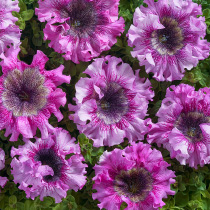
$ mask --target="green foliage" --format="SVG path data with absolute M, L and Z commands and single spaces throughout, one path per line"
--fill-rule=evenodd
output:
M 207 34 L 205 38 L 209 41 L 210 41 L 210 0 L 193 0 L 193 2 L 194 2 L 201 5 L 202 6 L 203 16 L 205 17 L 205 21 L 207 25 Z
M 204 87 L 209 87 L 210 85 L 210 57 L 202 61 L 200 61 L 198 65 L 190 71 L 186 71 L 184 78 L 182 80 L 183 82 L 191 85 L 196 87 L 196 89 L 198 89 Z
M 135 11 L 135 9 L 141 5 L 142 5 L 143 1 L 144 0 L 120 0 L 119 11 L 119 16 L 122 16 L 124 18 L 125 22 L 125 32 L 123 33 L 127 33 L 128 30 L 130 26 L 133 22 L 133 14 Z
M 26 21 L 30 20 L 33 16 L 34 14 L 34 10 L 32 9 L 27 9 L 27 7 L 23 0 L 19 0 L 19 3 L 20 11 L 18 12 L 13 11 L 12 14 L 19 19 L 18 20 L 16 23 L 16 26 L 17 24 L 20 28 L 20 29 L 24 30 L 25 28 L 25 21 Z
M 78 137 L 78 139 L 80 146 L 82 154 L 84 157 L 86 161 L 87 162 L 88 162 L 93 165 L 97 162 L 99 158 L 102 154 L 104 150 L 104 147 L 98 147 L 100 148 L 93 147 L 93 141 L 87 138 L 84 134 L 80 134 Z
M 209 206 L 210 192 L 210 168 L 209 166 L 205 166 L 202 168 L 198 168 L 197 170 L 190 168 L 187 166 L 182 166 L 181 168 L 175 167 L 176 163 L 176 161 L 174 160 L 170 160 L 171 165 L 173 166 L 172 169 L 176 171 L 176 183 L 172 186 L 173 188 L 176 192 L 175 196 L 170 196 L 166 199 L 163 201 L 167 204 L 161 209 L 165 210 L 178 209 L 195 210 L 196 208 L 202 210 L 208 210 L 210 205 Z

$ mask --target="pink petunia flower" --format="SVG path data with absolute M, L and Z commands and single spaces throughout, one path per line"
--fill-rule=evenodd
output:
M 94 199 L 98 199 L 100 203 L 98 205 L 100 209 L 104 208 L 108 210 L 119 210 L 122 202 L 126 202 L 129 205 L 124 210 L 157 210 L 166 204 L 162 200 L 162 198 L 167 198 L 167 195 L 175 195 L 174 191 L 170 190 L 170 184 L 176 183 L 174 179 L 175 175 L 173 171 L 166 169 L 171 165 L 164 161 L 161 152 L 155 149 L 152 150 L 150 145 L 141 143 L 132 143 L 132 146 L 128 147 L 123 150 L 115 149 L 111 152 L 105 152 L 100 158 L 99 164 L 94 167 L 96 176 L 92 179 L 96 182 L 92 187 L 98 191 L 92 195 Z
M 9 48 L 16 49 L 19 47 L 20 43 L 20 37 L 21 35 L 19 27 L 16 24 L 15 26 L 15 22 L 19 19 L 12 15 L 12 11 L 14 11 L 18 12 L 20 9 L 18 6 L 18 0 L 13 0 L 15 1 L 9 0 L 1 0 L 0 3 L 0 54 L 6 54 Z
M 30 66 L 16 58 L 19 50 L 12 50 L 8 58 L 2 56 L 3 60 L 1 63 L 3 74 L 0 78 L 0 129 L 6 129 L 5 136 L 11 135 L 10 141 L 16 141 L 20 133 L 26 138 L 31 138 L 35 135 L 37 127 L 39 128 L 44 139 L 48 137 L 48 132 L 54 129 L 48 122 L 52 112 L 57 118 L 59 122 L 63 117 L 59 109 L 60 105 L 64 106 L 66 102 L 66 94 L 60 89 L 56 87 L 64 82 L 69 83 L 70 81 L 70 76 L 61 75 L 64 68 L 62 65 L 56 69 L 48 71 L 44 69 L 45 64 L 49 58 L 40 51 L 38 50 Z
M 90 78 L 81 78 L 76 85 L 76 98 L 77 106 L 69 105 L 69 110 L 75 112 L 75 114 L 70 115 L 70 119 L 77 123 L 77 127 L 81 133 L 83 133 L 89 138 L 94 139 L 94 146 L 98 147 L 100 146 L 107 145 L 111 146 L 123 142 L 124 137 L 129 138 L 132 142 L 142 138 L 147 131 L 147 128 L 143 119 L 146 115 L 148 104 L 148 100 L 151 100 L 155 93 L 151 89 L 149 80 L 143 81 L 145 80 L 138 77 L 139 71 L 137 71 L 135 76 L 130 66 L 124 62 L 119 58 L 108 56 L 104 58 L 98 58 L 83 72 L 90 76 Z
M 190 168 L 191 167 L 197 168 L 197 165 L 203 166 L 210 163 L 210 93 L 209 88 L 205 88 L 195 91 L 194 87 L 185 84 L 181 84 L 176 87 L 174 85 L 167 89 L 166 97 L 162 102 L 161 108 L 159 110 L 156 115 L 159 117 L 158 123 L 154 124 L 150 123 L 151 129 L 149 132 L 148 141 L 150 143 L 156 142 L 160 147 L 162 143 L 164 145 L 162 146 L 170 151 L 171 158 L 175 158 L 183 165 L 189 164 Z
M 86 173 L 85 168 L 87 165 L 81 162 L 85 160 L 80 153 L 80 149 L 79 145 L 74 143 L 76 139 L 71 137 L 67 131 L 57 128 L 55 130 L 53 135 L 49 135 L 47 139 L 44 140 L 36 137 L 36 142 L 34 143 L 27 139 L 24 139 L 26 143 L 22 146 L 19 146 L 18 149 L 12 147 L 11 152 L 11 156 L 14 157 L 12 161 L 10 166 L 13 168 L 11 172 L 14 177 L 14 182 L 20 184 L 19 189 L 26 191 L 26 197 L 34 200 L 34 198 L 40 195 L 40 200 L 43 200 L 43 197 L 48 196 L 54 197 L 56 203 L 60 203 L 62 198 L 66 197 L 66 192 L 71 189 L 76 191 L 84 186 L 86 182 L 86 177 L 83 175 Z M 65 159 L 68 154 L 73 154 L 69 159 Z M 16 155 L 20 156 L 17 158 L 13 156 Z
M 0 170 L 2 170 L 5 166 L 5 154 L 4 150 L 0 148 Z M 6 177 L 1 177 L 0 175 L 0 186 L 3 187 L 4 187 L 6 183 L 8 180 Z
M 53 0 L 39 0 L 39 8 L 36 8 L 35 12 L 41 22 L 47 21 L 47 24 L 44 30 L 44 39 L 50 40 L 49 46 L 59 53 L 64 53 L 63 57 L 68 60 L 71 60 L 76 63 L 80 61 L 89 61 L 93 58 L 99 56 L 102 51 L 109 50 L 117 41 L 116 37 L 120 35 L 124 30 L 124 20 L 121 16 L 118 21 L 118 10 L 119 0 L 59 0 L 61 1 Z
M 155 3 L 154 0 L 144 0 L 148 7 L 141 6 L 140 8 L 136 8 L 134 15 L 133 24 L 130 28 L 127 35 L 128 37 L 128 42 L 131 47 L 135 46 L 134 51 L 130 53 L 139 60 L 141 65 L 145 65 L 146 73 L 153 72 L 155 77 L 159 81 L 165 81 L 181 80 L 184 75 L 185 68 L 189 70 L 196 66 L 199 60 L 203 60 L 209 56 L 210 45 L 204 38 L 206 34 L 206 30 L 205 17 L 199 16 L 197 15 L 202 15 L 202 10 L 201 5 L 198 5 L 190 0 L 159 0 Z

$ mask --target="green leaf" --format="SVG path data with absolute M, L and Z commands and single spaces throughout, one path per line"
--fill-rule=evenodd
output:
M 192 210 L 196 210 L 194 209 L 199 210 L 204 210 L 204 206 L 202 201 L 194 200 L 190 200 L 192 201 L 189 201 L 188 205 Z
M 176 178 L 176 179 L 178 183 L 178 189 L 181 191 L 185 191 L 186 189 L 185 182 L 182 181 L 182 176 L 180 175 L 179 174 Z
M 64 67 L 65 67 L 63 71 L 64 74 L 67 75 L 71 75 L 71 77 L 75 76 L 77 71 L 76 70 L 76 66 L 73 62 L 69 60 L 70 61 L 64 61 Z
M 207 20 L 208 17 L 209 19 L 210 17 L 210 9 L 208 8 L 203 10 L 203 14 Z
M 17 202 L 17 197 L 14 195 L 13 195 L 9 197 L 9 204 L 12 205 L 16 204 Z
M 206 190 L 202 191 L 201 190 L 201 194 L 202 194 L 204 198 L 206 198 L 210 199 L 210 193 Z
M 28 53 L 26 49 L 24 47 L 20 46 L 21 52 L 22 54 L 27 55 Z
M 20 18 L 21 16 L 18 12 L 14 11 L 12 11 L 12 15 L 15 17 Z
M 5 209 L 5 196 L 0 193 L 0 198 L 3 198 L 1 199 L 0 200 L 0 207 L 1 209 Z
M 182 192 L 178 192 L 175 196 L 175 204 L 179 207 L 184 207 L 188 204 L 189 200 L 189 194 L 187 194 L 189 193 L 185 194 Z
M 7 210 L 16 210 L 18 209 L 8 206 L 4 209 Z
M 24 30 L 25 28 L 25 21 L 21 18 L 14 24 L 18 25 L 21 30 Z
M 29 20 L 33 17 L 34 13 L 34 10 L 30 9 L 30 10 L 23 11 L 21 14 L 22 17 L 24 21 L 28 21 Z
M 48 207 L 54 203 L 54 202 L 53 198 L 49 197 L 44 197 L 44 199 L 42 203 L 41 203 L 44 207 Z
M 28 38 L 27 37 L 23 40 L 22 41 L 21 46 L 25 48 L 27 48 L 28 44 Z
M 80 63 L 76 65 L 77 72 L 81 72 L 80 73 L 86 70 L 89 64 L 88 62 L 80 62 Z
M 202 200 L 203 204 L 204 210 L 209 210 L 210 204 L 210 199 L 204 199 Z
M 94 148 L 96 147 L 94 147 L 91 153 L 92 156 L 97 156 L 103 154 L 104 150 L 104 147 Z
M 164 206 L 163 207 L 161 210 L 169 210 L 170 208 L 170 210 L 174 207 L 175 203 L 175 201 L 173 197 L 172 196 L 168 196 L 168 198 L 167 199 L 163 199 L 163 201 L 167 204 Z
M 27 7 L 23 0 L 19 0 L 19 4 L 18 4 L 20 8 L 20 14 L 22 11 L 26 11 L 27 9 Z
M 31 207 L 32 204 L 30 200 L 27 200 L 25 201 L 24 210 L 28 210 L 32 208 Z
M 24 208 L 24 203 L 20 202 L 17 202 L 16 205 L 18 210 L 23 210 Z
M 78 140 L 80 144 L 81 147 L 83 147 L 83 145 L 88 143 L 89 141 L 87 137 L 82 133 L 83 134 L 79 134 L 78 136 Z
M 77 129 L 76 125 L 72 120 L 68 120 L 70 121 L 66 122 L 66 126 L 68 131 L 72 132 Z
M 120 210 L 123 210 L 129 205 L 125 202 L 123 202 L 120 207 Z
M 35 38 L 35 35 L 32 39 L 33 44 L 36 46 L 42 46 L 43 40 L 41 35 L 39 33 L 37 38 L 36 36 Z

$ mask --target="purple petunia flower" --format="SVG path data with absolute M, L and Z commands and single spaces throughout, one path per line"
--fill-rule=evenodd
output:
M 90 78 L 81 78 L 76 85 L 76 98 L 77 106 L 69 105 L 70 111 L 75 111 L 75 114 L 70 115 L 70 119 L 77 123 L 77 126 L 80 132 L 85 134 L 89 138 L 94 139 L 94 146 L 98 147 L 100 146 L 107 145 L 111 146 L 123 142 L 123 138 L 127 136 L 131 141 L 143 138 L 145 132 L 147 132 L 147 128 L 143 119 L 146 115 L 148 104 L 148 100 L 151 100 L 155 93 L 151 89 L 149 79 L 144 84 L 144 79 L 139 78 L 137 70 L 135 76 L 130 66 L 124 62 L 119 58 L 108 56 L 104 58 L 98 58 L 83 72 L 90 76 Z
M 59 122 L 63 117 L 63 116 L 59 109 L 60 105 L 64 106 L 66 102 L 66 94 L 60 89 L 56 87 L 64 82 L 69 83 L 70 81 L 70 76 L 61 75 L 64 68 L 62 65 L 56 69 L 48 71 L 44 69 L 45 64 L 49 58 L 40 51 L 38 50 L 30 66 L 16 58 L 19 50 L 11 51 L 10 57 L 1 56 L 5 59 L 1 63 L 3 74 L 0 78 L 0 129 L 6 129 L 5 136 L 11 135 L 10 141 L 16 141 L 20 133 L 26 138 L 31 138 L 35 135 L 37 127 L 39 128 L 42 134 L 42 138 L 48 138 L 48 132 L 54 129 L 48 122 L 52 112 L 56 116 Z
M 116 37 L 120 35 L 120 33 L 124 31 L 124 21 L 122 17 L 118 20 L 118 8 L 119 0 L 62 0 L 58 1 L 54 0 L 39 0 L 39 8 L 36 8 L 36 14 L 41 22 L 48 21 L 48 22 L 44 30 L 44 39 L 50 40 L 49 46 L 53 48 L 57 52 L 66 54 L 63 55 L 65 59 L 70 60 L 76 63 L 80 61 L 89 61 L 93 58 L 99 56 L 102 51 L 109 50 L 117 41 Z
M 83 175 L 86 173 L 85 168 L 87 165 L 81 162 L 85 160 L 80 153 L 80 149 L 79 145 L 74 143 L 75 139 L 71 137 L 67 131 L 57 128 L 55 130 L 53 135 L 49 135 L 47 139 L 44 140 L 36 137 L 36 142 L 34 143 L 27 139 L 24 139 L 26 143 L 22 146 L 19 146 L 18 149 L 12 147 L 11 154 L 13 158 L 11 163 L 11 167 L 13 168 L 11 172 L 14 177 L 14 182 L 20 184 L 19 189 L 24 190 L 26 193 L 27 198 L 33 199 L 40 195 L 40 199 L 43 200 L 43 197 L 48 196 L 54 197 L 56 203 L 61 202 L 62 198 L 66 197 L 66 192 L 71 189 L 76 191 L 84 186 L 86 182 L 86 177 Z M 65 159 L 66 155 L 73 154 L 69 159 Z M 16 155 L 20 156 L 17 158 L 13 156 L 15 156 Z
M 14 11 L 18 12 L 20 9 L 18 6 L 18 0 L 13 0 L 15 1 L 9 0 L 1 0 L 0 3 L 0 54 L 6 54 L 9 48 L 16 49 L 20 44 L 20 37 L 21 35 L 19 27 L 16 24 L 15 26 L 15 22 L 19 19 L 12 15 L 12 11 Z
M 4 150 L 0 148 L 0 170 L 2 170 L 5 166 L 5 154 Z M 3 187 L 4 187 L 6 183 L 8 180 L 6 177 L 1 177 L 0 175 L 0 186 Z
M 210 163 L 210 92 L 209 88 L 204 88 L 197 91 L 194 90 L 194 87 L 185 84 L 181 84 L 177 87 L 173 86 L 167 89 L 166 97 L 162 102 L 161 107 L 157 113 L 157 115 L 159 118 L 158 123 L 149 125 L 151 126 L 148 138 L 148 142 L 151 143 L 156 142 L 159 147 L 162 143 L 164 145 L 162 146 L 170 151 L 171 158 L 176 158 L 182 165 L 189 164 L 189 166 L 197 168 L 198 163 L 201 167 Z
M 148 7 L 141 6 L 140 8 L 136 8 L 134 15 L 133 24 L 130 28 L 127 35 L 129 40 L 128 39 L 129 46 L 135 46 L 134 51 L 130 53 L 139 60 L 141 65 L 145 65 L 146 73 L 153 72 L 155 77 L 159 81 L 166 81 L 181 80 L 185 71 L 185 68 L 189 70 L 197 65 L 199 60 L 203 60 L 209 56 L 210 45 L 204 38 L 206 34 L 206 30 L 205 17 L 197 17 L 198 15 L 202 15 L 202 10 L 201 5 L 198 5 L 190 0 L 158 0 L 158 2 L 154 2 L 154 0 L 144 0 Z
M 132 146 L 128 147 L 123 150 L 115 149 L 111 152 L 105 152 L 100 158 L 99 164 L 94 167 L 96 176 L 92 179 L 96 182 L 92 187 L 98 191 L 93 194 L 93 199 L 97 199 L 101 202 L 98 205 L 100 209 L 104 208 L 108 210 L 119 210 L 122 202 L 126 202 L 129 205 L 124 210 L 157 210 L 166 204 L 162 200 L 162 198 L 167 198 L 167 195 L 175 195 L 174 191 L 170 190 L 170 184 L 175 183 L 174 179 L 175 175 L 173 171 L 167 169 L 170 164 L 163 160 L 161 152 L 155 149 L 151 149 L 149 144 L 139 143 L 132 143 Z

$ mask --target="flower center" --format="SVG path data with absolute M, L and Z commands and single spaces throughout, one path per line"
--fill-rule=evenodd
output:
M 177 119 L 174 126 L 184 134 L 190 141 L 194 143 L 197 142 L 202 141 L 203 137 L 201 127 L 200 129 L 200 124 L 205 123 L 210 123 L 210 117 L 206 116 L 202 113 L 198 112 L 190 112 L 186 113 L 181 113 L 179 117 Z
M 116 176 L 114 182 L 114 187 L 115 191 L 117 191 L 119 195 L 123 195 L 127 197 L 133 202 L 138 202 L 144 200 L 149 193 L 152 189 L 152 185 L 153 181 L 151 175 L 146 169 L 142 168 L 133 168 L 133 169 L 126 171 L 122 170 L 119 175 Z
M 169 17 L 164 17 L 160 20 L 161 24 L 166 28 L 156 30 L 152 32 L 151 37 L 151 42 L 154 49 L 155 49 L 162 55 L 168 54 L 169 55 L 173 55 L 184 46 L 183 43 L 184 38 L 182 33 L 182 29 L 178 26 L 178 22 L 174 19 Z
M 37 115 L 37 112 L 43 108 L 47 102 L 48 88 L 44 87 L 44 83 L 45 79 L 43 75 L 41 75 L 39 71 L 36 69 L 27 68 L 29 69 L 26 69 L 22 72 L 17 69 L 14 70 L 8 73 L 8 74 L 4 81 L 4 90 L 2 94 L 2 98 L 3 104 L 9 111 L 12 111 L 13 115 L 18 117 L 19 116 L 28 116 Z
M 30 94 L 26 93 L 23 89 L 19 94 L 19 97 L 21 101 L 30 101 Z
M 124 115 L 128 112 L 129 106 L 129 102 L 127 97 L 125 93 L 125 89 L 121 86 L 118 84 L 114 82 L 110 82 L 105 89 L 102 89 L 102 91 L 104 95 L 100 100 L 98 98 L 97 103 L 97 116 L 107 124 L 107 125 L 116 123 L 120 121 L 123 115 Z
M 61 158 L 57 156 L 53 149 L 42 149 L 38 151 L 34 158 L 35 161 L 41 161 L 42 165 L 46 165 L 50 166 L 53 170 L 54 171 L 54 175 L 53 176 L 49 175 L 43 177 L 44 181 L 49 182 L 55 181 L 59 179 L 61 175 L 61 169 L 63 164 Z
M 94 33 L 96 25 L 100 23 L 100 22 L 104 22 L 103 18 L 98 15 L 95 7 L 94 6 L 94 2 L 90 1 L 82 0 L 72 0 L 67 6 L 61 9 L 61 17 L 65 18 L 70 17 L 70 19 L 66 23 L 70 25 L 70 29 L 65 33 L 75 36 L 83 37 L 87 37 L 93 34 Z

